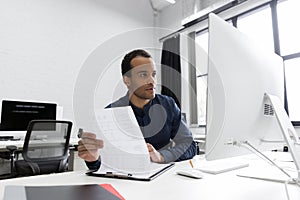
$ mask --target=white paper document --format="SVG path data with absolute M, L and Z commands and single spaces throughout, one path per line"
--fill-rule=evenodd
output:
M 150 158 L 146 144 L 144 138 L 131 107 L 122 107 L 105 109 L 97 113 L 97 119 L 100 131 L 96 133 L 98 138 L 104 140 L 104 148 L 100 150 L 101 160 L 101 166 L 100 171 L 105 171 L 109 170 L 113 172 L 120 172 L 128 174 L 135 173 L 144 173 L 150 171 Z

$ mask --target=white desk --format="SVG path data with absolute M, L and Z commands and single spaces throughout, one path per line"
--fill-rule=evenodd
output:
M 18 147 L 18 148 L 22 148 L 24 143 L 24 140 L 20 139 L 22 140 L 10 141 L 0 141 L 0 151 L 7 151 L 6 146 L 10 145 L 14 145 Z M 69 144 L 72 145 L 76 145 L 78 144 L 78 140 L 80 139 L 76 138 L 70 138 Z
M 46 175 L 6 180 L 2 180 L 0 186 L 0 199 L 3 198 L 4 189 L 6 185 L 26 185 L 30 186 L 39 185 L 65 185 L 88 184 L 94 184 L 109 183 L 119 191 L 122 196 L 129 200 L 141 199 L 145 200 L 162 199 L 173 199 L 177 200 L 188 199 L 215 200 L 219 199 L 242 200 L 270 199 L 275 200 L 285 200 L 286 198 L 285 188 L 283 183 L 271 182 L 239 177 L 235 175 L 238 170 L 216 175 L 204 174 L 203 179 L 193 179 L 177 175 L 175 173 L 178 168 L 190 167 L 188 162 L 175 163 L 177 164 L 173 168 L 153 180 L 149 182 L 134 181 L 86 176 L 83 171 L 72 172 L 68 172 L 60 174 Z M 289 194 L 291 199 L 300 200 L 300 188 L 294 185 L 288 185 Z

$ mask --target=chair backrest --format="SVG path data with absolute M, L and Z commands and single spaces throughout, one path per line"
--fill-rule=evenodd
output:
M 33 172 L 32 175 L 39 174 L 55 172 L 60 172 L 65 171 L 69 154 L 69 143 L 72 125 L 72 122 L 68 121 L 54 120 L 32 120 L 29 124 L 25 138 L 22 155 L 25 162 L 29 165 Z

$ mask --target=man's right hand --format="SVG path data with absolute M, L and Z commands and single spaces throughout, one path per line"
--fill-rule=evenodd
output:
M 86 161 L 91 162 L 98 160 L 99 155 L 98 150 L 102 148 L 103 148 L 104 144 L 103 140 L 96 139 L 96 134 L 88 132 L 83 132 L 82 137 L 81 135 L 81 140 L 79 140 L 78 145 L 78 156 Z

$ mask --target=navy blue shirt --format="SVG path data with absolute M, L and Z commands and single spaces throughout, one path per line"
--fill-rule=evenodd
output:
M 172 98 L 164 95 L 156 94 L 154 98 L 147 104 L 145 105 L 143 109 L 138 108 L 132 104 L 129 100 L 128 93 L 126 95 L 115 102 L 106 107 L 108 108 L 126 106 L 131 106 L 133 110 L 146 142 L 151 144 L 154 148 L 160 152 L 164 158 L 166 163 L 175 161 L 179 161 L 189 159 L 196 155 L 196 144 L 193 139 L 192 134 L 187 125 L 182 115 L 180 110 Z M 95 162 L 86 162 L 88 167 L 91 169 L 95 169 L 99 168 L 100 164 L 100 157 L 99 160 Z

